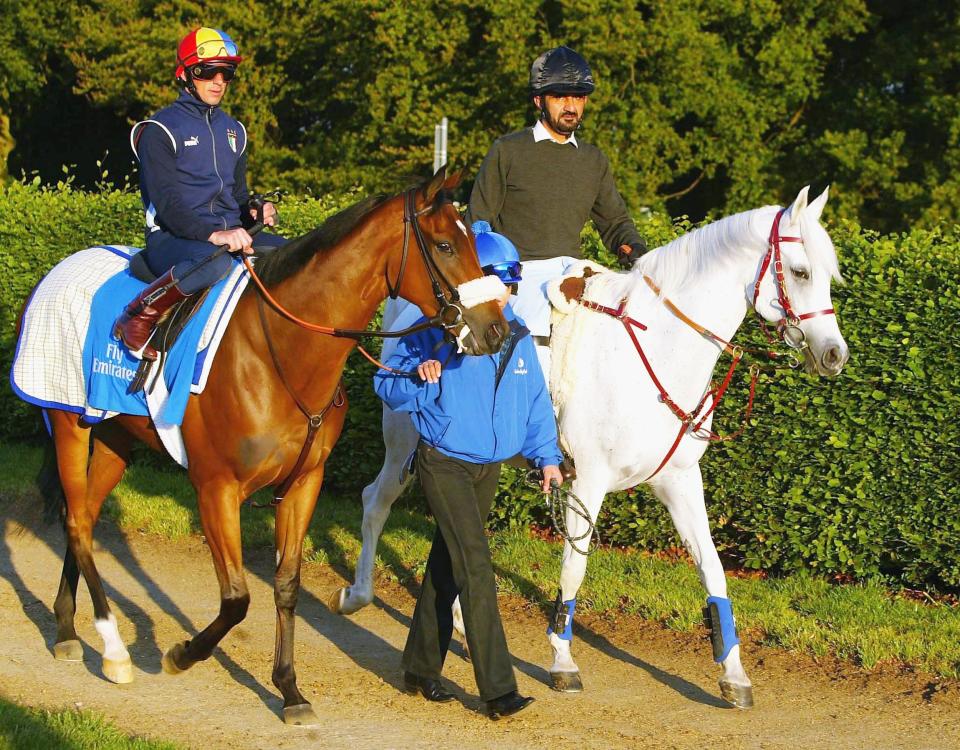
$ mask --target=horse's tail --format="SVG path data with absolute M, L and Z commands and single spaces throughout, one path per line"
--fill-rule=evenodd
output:
M 44 443 L 43 461 L 35 481 L 38 490 L 43 498 L 43 517 L 45 523 L 51 524 L 59 520 L 62 526 L 66 519 L 66 499 L 59 473 L 55 445 L 52 439 L 46 439 Z

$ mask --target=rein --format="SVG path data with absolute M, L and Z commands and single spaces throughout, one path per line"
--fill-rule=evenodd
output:
M 309 331 L 340 338 L 350 338 L 359 342 L 363 337 L 397 338 L 432 327 L 438 327 L 448 330 L 455 327 L 462 321 L 463 311 L 459 304 L 459 293 L 444 275 L 430 255 L 418 221 L 419 217 L 433 210 L 432 204 L 416 211 L 415 203 L 417 188 L 411 188 L 403 193 L 404 211 L 404 237 L 400 268 L 395 284 L 387 278 L 387 285 L 390 297 L 394 299 L 398 296 L 401 282 L 406 268 L 411 230 L 430 277 L 434 296 L 438 303 L 439 313 L 431 319 L 398 331 L 343 329 L 313 323 L 303 320 L 288 310 L 271 295 L 256 272 L 248 257 L 244 256 L 242 260 L 262 299 L 266 301 L 274 311 L 287 320 Z M 400 376 L 413 377 L 416 373 L 394 370 L 370 355 L 358 342 L 357 349 L 366 359 L 379 368 Z M 441 289 L 441 280 L 450 292 L 449 299 Z M 452 310 L 454 318 L 448 317 Z

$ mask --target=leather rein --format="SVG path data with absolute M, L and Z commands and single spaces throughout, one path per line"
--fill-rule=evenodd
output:
M 745 432 L 754 403 L 757 383 L 761 367 L 758 363 L 751 364 L 749 370 L 751 375 L 748 401 L 742 416 L 740 427 L 732 433 L 723 436 L 703 426 L 714 411 L 730 385 L 734 372 L 747 351 L 761 354 L 772 360 L 782 356 L 777 352 L 743 348 L 726 341 L 687 316 L 670 299 L 661 297 L 664 304 L 675 316 L 702 336 L 722 346 L 723 351 L 731 355 L 731 363 L 720 385 L 711 385 L 692 411 L 684 411 L 671 397 L 657 376 L 634 330 L 647 330 L 647 326 L 626 314 L 627 298 L 622 299 L 617 308 L 607 307 L 591 301 L 580 299 L 579 303 L 589 309 L 606 314 L 622 322 L 664 404 L 670 409 L 680 422 L 680 429 L 666 454 L 658 466 L 643 482 L 648 481 L 661 471 L 673 456 L 687 430 L 699 438 L 714 442 L 731 441 Z M 778 301 L 785 315 L 777 324 L 777 330 L 782 341 L 790 347 L 799 350 L 807 346 L 805 336 L 799 326 L 800 321 L 823 315 L 836 314 L 833 308 L 796 315 L 787 295 L 780 244 L 785 242 L 802 243 L 802 238 L 782 236 L 779 232 L 780 220 L 787 209 L 783 208 L 778 213 L 772 225 L 768 241 L 768 249 L 761 264 L 754 287 L 753 304 L 755 313 L 761 283 L 765 273 L 772 265 Z M 651 278 L 644 275 L 644 281 L 660 297 L 661 291 Z M 773 340 L 758 312 L 761 327 L 769 340 Z M 799 360 L 792 354 L 791 369 L 799 366 Z M 704 411 L 708 397 L 712 400 L 710 406 Z
M 433 203 L 419 210 L 415 206 L 417 187 L 404 191 L 404 229 L 403 248 L 399 272 L 394 283 L 386 280 L 391 299 L 397 297 L 407 263 L 410 236 L 412 232 L 430 278 L 433 293 L 440 311 L 434 318 L 399 331 L 373 331 L 335 328 L 304 321 L 288 310 L 269 293 L 247 256 L 243 256 L 243 262 L 258 292 L 257 302 L 261 325 L 275 369 L 285 389 L 307 420 L 307 432 L 304 443 L 293 468 L 275 489 L 273 500 L 268 504 L 254 504 L 255 507 L 272 507 L 280 503 L 296 480 L 312 448 L 325 416 L 331 408 L 340 408 L 344 402 L 342 379 L 338 382 L 331 400 L 318 412 L 313 412 L 302 400 L 291 386 L 278 356 L 266 316 L 265 304 L 270 306 L 280 316 L 307 330 L 335 337 L 358 340 L 367 336 L 388 338 L 399 337 L 431 327 L 454 328 L 462 321 L 463 312 L 458 291 L 444 275 L 429 252 L 418 219 L 435 208 Z M 411 374 L 393 370 L 371 356 L 358 344 L 358 348 L 363 355 L 377 366 L 396 374 L 410 376 Z M 444 293 L 441 283 L 449 290 L 449 297 Z

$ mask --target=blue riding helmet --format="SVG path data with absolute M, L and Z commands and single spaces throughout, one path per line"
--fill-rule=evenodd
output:
M 503 235 L 493 232 L 489 223 L 481 220 L 473 223 L 472 228 L 475 235 L 478 258 L 481 266 L 485 274 L 497 276 L 507 285 L 521 282 L 521 266 L 519 254 L 512 242 Z

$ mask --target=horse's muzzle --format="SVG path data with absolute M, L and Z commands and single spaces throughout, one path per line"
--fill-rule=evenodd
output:
M 493 352 L 499 351 L 503 345 L 507 332 L 507 325 L 499 322 L 494 322 L 489 325 L 484 334 L 485 341 L 490 350 Z

